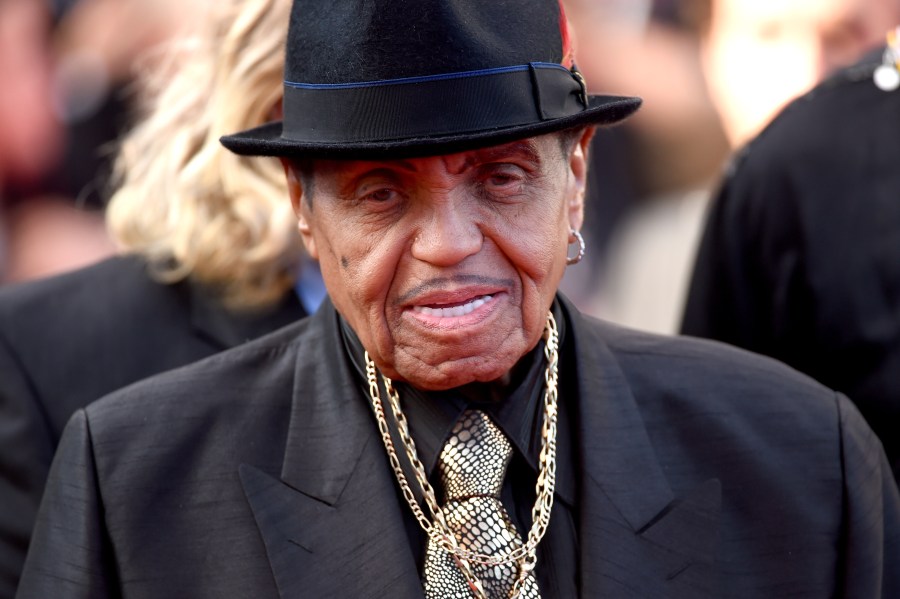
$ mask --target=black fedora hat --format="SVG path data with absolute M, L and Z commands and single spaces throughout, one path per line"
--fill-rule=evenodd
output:
M 584 125 L 605 125 L 622 120 L 639 108 L 640 98 L 587 95 L 584 79 L 566 56 L 569 47 L 566 21 L 557 0 L 294 0 L 286 44 L 283 120 L 221 138 L 222 144 L 237 154 L 292 157 L 349 158 L 390 158 L 441 154 L 487 146 Z

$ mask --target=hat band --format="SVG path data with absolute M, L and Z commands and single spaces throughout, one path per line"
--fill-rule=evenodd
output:
M 580 75 L 559 65 L 548 63 L 531 63 L 526 65 L 430 76 L 351 84 L 310 84 L 285 82 L 282 138 L 293 141 L 327 143 L 370 142 L 458 134 L 531 124 L 577 114 L 586 108 L 584 87 Z

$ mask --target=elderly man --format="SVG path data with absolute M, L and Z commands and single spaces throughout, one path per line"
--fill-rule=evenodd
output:
M 771 360 L 708 342 L 651 337 L 584 318 L 556 291 L 561 276 L 585 251 L 579 235 L 590 127 L 619 121 L 638 107 L 635 98 L 589 96 L 572 60 L 564 18 L 554 0 L 383 2 L 296 0 L 288 36 L 283 121 L 224 138 L 235 152 L 282 157 L 306 248 L 319 261 L 331 300 L 312 317 L 243 347 L 119 392 L 75 414 L 60 443 L 20 588 L 19 597 L 545 597 L 891 597 L 900 592 L 900 500 L 879 443 L 847 400 Z

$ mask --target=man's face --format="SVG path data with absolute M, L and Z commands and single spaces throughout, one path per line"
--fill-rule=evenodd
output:
M 883 42 L 888 29 L 900 22 L 900 4 L 895 0 L 714 0 L 712 4 L 710 27 L 704 41 L 704 65 L 711 95 L 717 106 L 732 144 L 740 145 L 758 132 L 786 102 L 807 90 L 833 70 L 853 63 L 867 50 Z
M 585 150 L 590 130 L 570 149 L 563 150 L 558 135 L 547 135 L 480 150 L 435 157 L 381 161 L 315 161 L 312 167 L 312 195 L 304 196 L 300 176 L 288 168 L 291 193 L 308 253 L 318 261 L 330 296 L 384 374 L 424 389 L 446 389 L 471 382 L 500 380 L 538 341 L 564 268 L 570 227 L 580 228 L 585 177 Z

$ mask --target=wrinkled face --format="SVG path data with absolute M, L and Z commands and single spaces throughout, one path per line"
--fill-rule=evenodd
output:
M 588 130 L 565 150 L 558 135 L 552 134 L 485 149 L 435 157 L 382 161 L 314 161 L 310 196 L 304 196 L 302 177 L 288 167 L 289 187 L 307 250 L 319 263 L 330 297 L 383 373 L 423 389 L 446 389 L 471 382 L 499 380 L 540 340 L 549 308 L 565 268 L 571 228 L 580 228 L 585 178 L 585 150 L 592 131 Z

